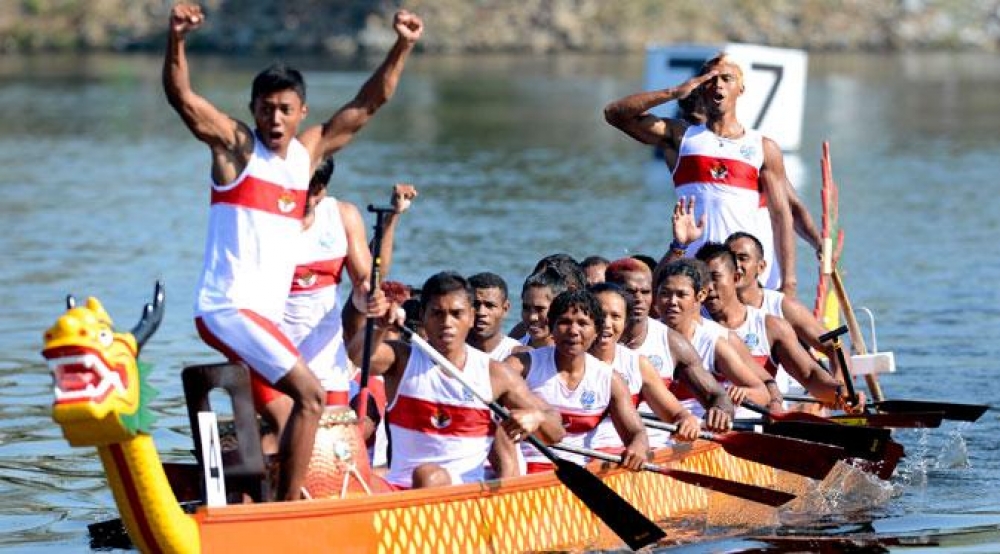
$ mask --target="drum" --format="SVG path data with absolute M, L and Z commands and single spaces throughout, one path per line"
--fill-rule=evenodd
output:
M 335 498 L 371 494 L 372 475 L 365 443 L 362 436 L 361 427 L 354 411 L 347 406 L 328 406 L 320 421 L 304 487 L 306 495 L 312 498 Z

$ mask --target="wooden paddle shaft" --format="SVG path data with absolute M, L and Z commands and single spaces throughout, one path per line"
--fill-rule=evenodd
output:
M 868 353 L 862 333 L 838 269 L 834 269 L 831 276 L 835 291 L 841 306 L 853 345 L 858 354 L 864 355 Z M 866 375 L 865 379 L 867 386 L 875 401 L 881 401 L 885 399 L 876 375 Z M 844 370 L 847 371 L 846 365 Z

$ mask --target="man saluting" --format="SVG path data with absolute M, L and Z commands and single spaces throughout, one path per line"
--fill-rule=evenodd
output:
M 185 51 L 186 34 L 199 28 L 206 18 L 200 6 L 180 3 L 172 8 L 163 71 L 163 84 L 168 101 L 197 139 L 208 145 L 211 152 L 211 205 L 204 263 L 195 306 L 196 324 L 203 339 L 230 359 L 243 362 L 253 370 L 258 408 L 262 407 L 260 391 L 268 385 L 292 398 L 294 406 L 281 440 L 280 452 L 283 462 L 277 497 L 284 500 L 298 499 L 311 454 L 317 426 L 324 406 L 324 391 L 292 343 L 278 328 L 296 262 L 296 244 L 300 237 L 310 175 L 321 161 L 346 145 L 393 94 L 407 58 L 423 30 L 420 18 L 401 9 L 393 18 L 397 41 L 379 66 L 354 97 L 322 124 L 298 130 L 308 112 L 305 83 L 300 72 L 281 63 L 263 70 L 253 81 L 249 108 L 254 120 L 252 127 L 225 114 L 192 90 Z
M 745 128 L 736 118 L 736 102 L 744 90 L 742 70 L 734 60 L 725 54 L 719 54 L 704 64 L 699 75 L 674 88 L 633 94 L 608 104 L 604 113 L 607 121 L 638 141 L 662 148 L 679 198 L 692 197 L 699 212 L 695 216 L 705 222 L 705 233 L 692 244 L 672 244 L 671 248 L 684 249 L 690 258 L 704 242 L 722 242 L 735 231 L 749 232 L 760 238 L 765 247 L 765 257 L 770 267 L 780 268 L 765 285 L 794 296 L 796 287 L 794 230 L 785 184 L 786 179 L 782 153 L 776 143 L 754 130 Z M 648 112 L 653 107 L 674 100 L 683 99 L 698 94 L 705 112 L 705 122 L 699 125 L 680 119 L 660 118 Z M 758 209 L 765 205 L 770 208 L 770 222 L 761 222 Z

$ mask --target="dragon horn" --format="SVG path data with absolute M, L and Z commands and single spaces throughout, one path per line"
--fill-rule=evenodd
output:
M 131 332 L 136 339 L 137 345 L 140 350 L 148 339 L 155 333 L 163 318 L 165 307 L 164 303 L 165 295 L 165 290 L 162 281 L 156 281 L 152 303 L 145 304 L 141 318 Z

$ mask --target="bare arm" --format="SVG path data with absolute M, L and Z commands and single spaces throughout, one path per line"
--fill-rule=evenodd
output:
M 504 431 L 517 442 L 528 434 L 533 434 L 545 444 L 554 444 L 564 437 L 565 433 L 559 413 L 529 390 L 523 378 L 519 377 L 519 369 L 508 365 L 507 360 L 503 363 L 491 361 L 490 367 L 491 381 L 496 400 L 510 410 L 511 417 L 502 424 Z
M 734 350 L 739 356 L 745 366 L 750 369 L 757 379 L 764 384 L 769 396 L 768 405 L 771 409 L 781 410 L 783 403 L 783 398 L 780 390 L 778 387 L 773 375 L 755 359 L 749 349 L 743 341 L 734 331 L 730 331 L 728 335 L 728 341 Z
M 715 352 L 715 366 L 734 386 L 729 392 L 730 398 L 737 402 L 745 398 L 762 405 L 770 403 L 770 395 L 762 379 L 760 379 L 753 368 L 757 364 L 747 365 L 740 353 L 738 348 L 728 340 L 721 338 L 716 341 Z
M 349 341 L 365 324 L 365 313 L 359 310 L 358 306 L 365 307 L 370 289 L 370 279 L 372 259 L 368 247 L 366 236 L 366 231 L 362 217 L 358 209 L 354 204 L 343 201 L 338 201 L 338 205 L 342 222 L 345 230 L 347 242 L 346 268 L 352 284 L 351 294 L 344 307 L 342 314 L 345 340 Z
M 831 407 L 838 405 L 843 388 L 839 382 L 819 365 L 816 361 L 800 344 L 790 324 L 785 320 L 769 315 L 766 319 L 767 332 L 773 356 L 784 368 L 789 374 L 806 388 L 810 394 Z
M 632 403 L 628 388 L 624 381 L 616 372 L 612 372 L 609 414 L 617 432 L 625 447 L 622 456 L 621 465 L 637 472 L 648 457 L 649 446 L 646 431 L 641 419 Z
M 685 98 L 706 81 L 715 76 L 716 72 L 712 71 L 704 75 L 694 77 L 676 87 L 633 94 L 609 103 L 604 110 L 605 121 L 642 143 L 661 147 L 665 150 L 672 151 L 676 150 L 688 124 L 679 120 L 660 118 L 649 113 L 652 108 L 674 100 Z
M 405 10 L 399 10 L 394 17 L 394 28 L 397 34 L 397 40 L 382 63 L 363 85 L 355 97 L 336 112 L 323 125 L 312 127 L 303 132 L 299 138 L 310 153 L 314 166 L 321 160 L 344 147 L 371 118 L 393 95 L 396 89 L 406 61 L 423 31 L 423 22 L 419 17 Z
M 820 253 L 821 247 L 821 237 L 817 227 L 809 211 L 786 176 L 785 180 L 786 190 L 795 232 L 815 250 Z
M 760 176 L 763 192 L 767 195 L 768 205 L 776 250 L 775 254 L 781 268 L 782 276 L 781 290 L 787 295 L 795 296 L 797 285 L 793 223 L 787 194 L 785 170 L 781 150 L 774 141 L 765 137 L 763 141 L 764 149 L 764 163 Z
M 418 191 L 412 184 L 398 183 L 394 186 L 391 198 L 391 204 L 396 211 L 388 215 L 382 239 L 380 251 L 382 274 L 384 276 L 388 275 L 391 269 L 395 232 L 402 214 L 409 209 L 413 199 L 418 195 Z
M 734 415 L 734 407 L 725 391 L 709 372 L 705 369 L 697 352 L 688 340 L 671 329 L 668 333 L 668 340 L 675 366 L 674 379 L 681 381 L 691 390 L 699 401 L 706 409 L 705 421 L 708 428 L 714 431 L 726 431 L 730 429 Z
M 690 411 L 686 409 L 668 389 L 649 360 L 645 357 L 641 357 L 639 365 L 642 382 L 641 395 L 657 417 L 662 421 L 675 423 L 678 427 L 678 431 L 672 434 L 677 438 L 686 441 L 691 441 L 696 439 L 700 430 L 700 422 Z
M 201 26 L 205 18 L 200 6 L 186 4 L 178 4 L 172 8 L 162 75 L 163 87 L 168 102 L 178 114 L 195 137 L 209 146 L 212 152 L 212 178 L 218 185 L 233 181 L 244 168 L 253 150 L 253 134 L 248 127 L 226 115 L 193 90 L 191 86 L 185 46 L 186 35 Z
M 811 311 L 794 297 L 785 296 L 782 302 L 782 313 L 786 321 L 790 324 L 798 339 L 817 351 L 825 354 L 830 363 L 830 373 L 838 381 L 842 380 L 843 373 L 840 368 L 840 363 L 834 349 L 830 343 L 821 343 L 818 337 L 827 332 L 823 326 L 814 316 Z

